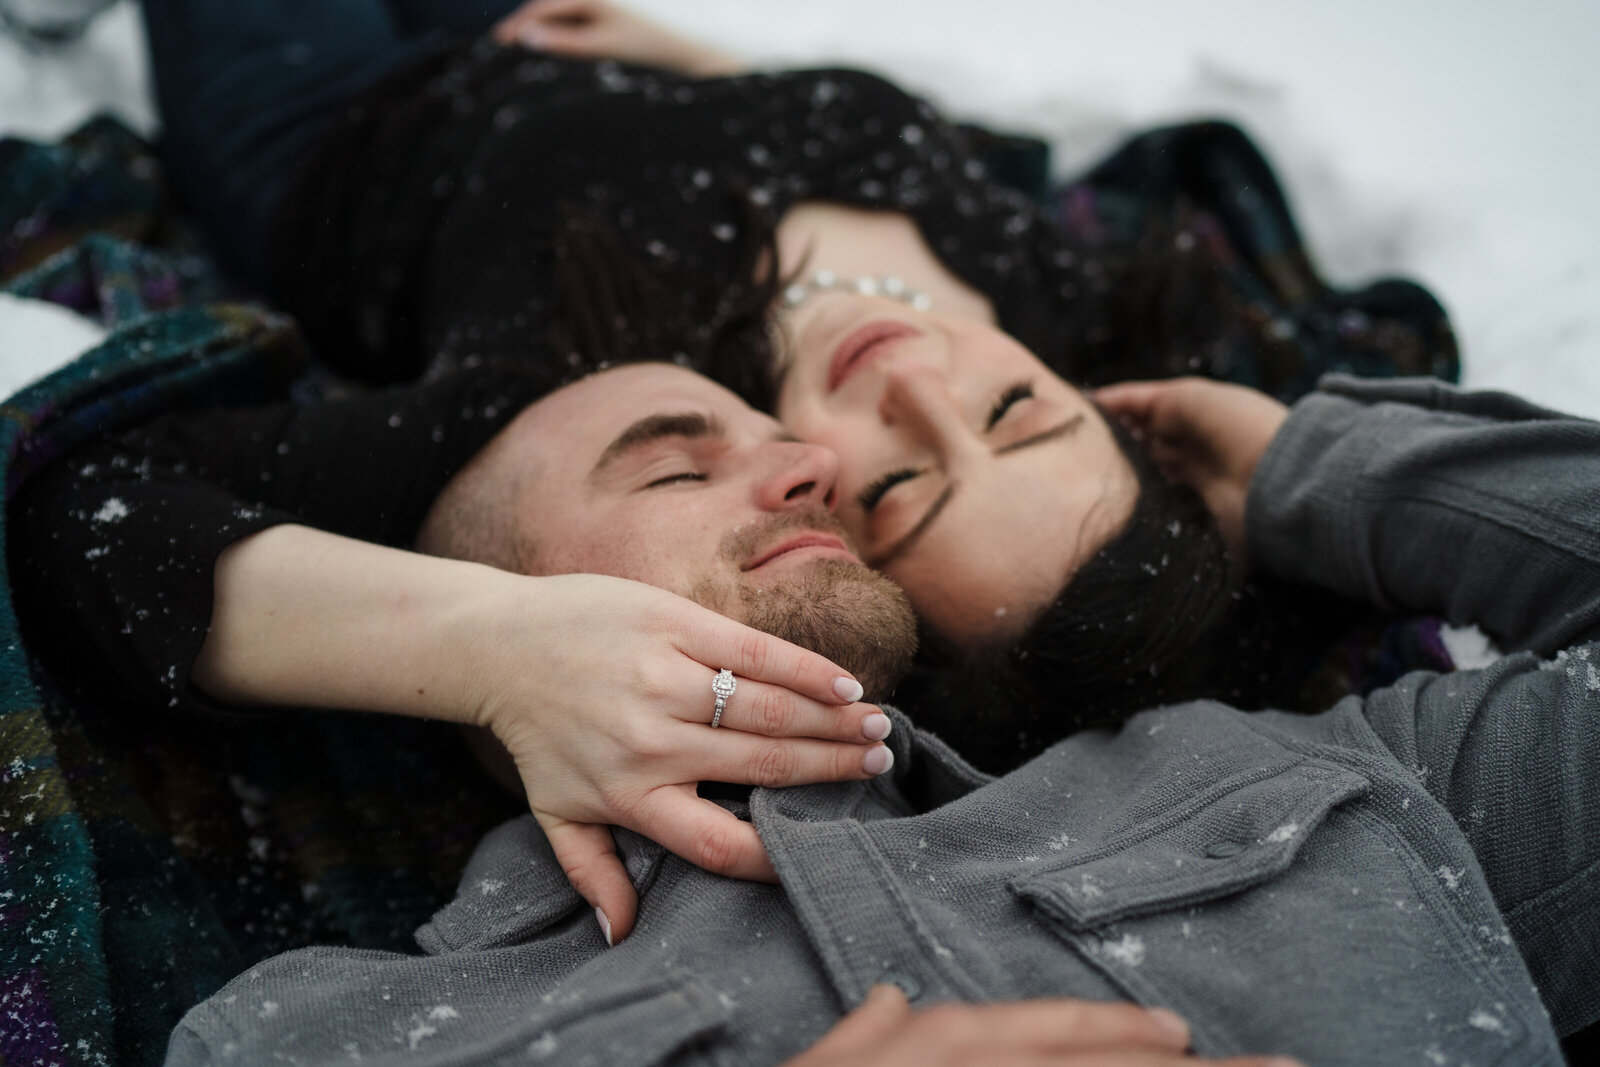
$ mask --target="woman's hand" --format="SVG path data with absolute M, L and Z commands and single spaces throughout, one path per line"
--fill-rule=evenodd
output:
M 1265 450 L 1287 417 L 1288 408 L 1268 395 L 1246 387 L 1193 377 L 1167 381 L 1118 383 L 1095 391 L 1092 398 L 1111 415 L 1123 421 L 1144 441 L 1151 457 L 1169 477 L 1198 491 L 1213 514 L 1226 544 L 1237 560 L 1246 563 L 1245 504 L 1251 478 Z
M 636 907 L 633 890 L 614 850 L 608 824 L 635 830 L 701 867 L 730 876 L 768 880 L 775 877 L 755 828 L 695 792 L 700 780 L 771 786 L 868 778 L 887 769 L 893 757 L 878 741 L 889 733 L 889 720 L 876 707 L 858 703 L 860 685 L 825 658 L 729 619 L 664 590 L 619 578 L 584 574 L 514 579 L 496 594 L 500 607 L 476 606 L 458 622 L 484 695 L 472 721 L 489 728 L 510 754 L 536 817 L 575 888 L 600 911 L 609 939 L 618 940 L 632 928 Z M 712 730 L 712 678 L 725 666 L 738 680 L 718 729 Z
M 737 59 L 679 36 L 607 0 L 532 0 L 501 20 L 492 30 L 494 38 L 504 45 L 516 44 L 551 53 L 590 59 L 610 59 L 665 68 L 698 77 L 707 77 L 739 73 L 744 67 Z
M 192 683 L 214 698 L 234 703 L 327 707 L 410 715 L 488 728 L 510 754 L 529 802 L 575 888 L 596 908 L 613 943 L 632 930 L 636 895 L 614 849 L 608 825 L 623 825 L 716 872 L 747 878 L 774 877 L 755 828 L 695 793 L 699 780 L 771 785 L 868 778 L 889 768 L 888 719 L 875 707 L 858 703 L 861 686 L 828 660 L 649 585 L 598 575 L 527 577 L 476 564 L 387 548 L 287 524 L 256 533 L 227 548 L 217 559 L 212 625 L 191 672 Z M 711 729 L 713 675 L 725 666 L 738 677 L 719 729 Z
M 972 1067 L 979 1065 L 1050 1065 L 1088 1067 L 1162 1067 L 1206 1063 L 1237 1067 L 1295 1067 L 1292 1061 L 1255 1057 L 1203 1062 L 1184 1054 L 1189 1038 L 1187 1024 L 1168 1011 L 1150 1011 L 1133 1004 L 1057 999 L 985 1004 L 945 1004 L 914 1013 L 898 988 L 881 984 L 872 989 L 865 1000 L 805 1053 L 787 1062 L 785 1067 Z

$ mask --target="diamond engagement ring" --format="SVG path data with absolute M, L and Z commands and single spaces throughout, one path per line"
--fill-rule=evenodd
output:
M 719 671 L 712 681 L 711 685 L 715 698 L 715 710 L 710 724 L 713 729 L 719 726 L 728 700 L 734 693 L 736 689 L 736 681 L 730 669 L 723 668 Z

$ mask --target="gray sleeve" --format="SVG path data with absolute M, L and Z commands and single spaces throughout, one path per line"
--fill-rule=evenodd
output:
M 1548 663 L 1529 653 L 1507 657 L 1485 670 L 1411 675 L 1366 699 L 1362 716 L 1390 752 L 1416 772 L 1426 789 L 1446 807 L 1467 837 L 1557 1025 L 1564 1034 L 1600 1019 L 1600 452 L 1600 424 L 1549 412 L 1504 395 L 1466 393 L 1432 382 L 1368 383 L 1335 378 L 1297 405 L 1259 467 L 1246 509 L 1252 559 L 1281 577 L 1316 582 L 1385 607 L 1442 614 L 1456 624 L 1476 622 L 1504 645 L 1556 657 Z M 1478 930 L 1484 939 L 1504 936 L 1500 930 Z
M 1434 381 L 1367 382 L 1333 376 L 1295 407 L 1256 470 L 1247 501 L 1247 533 L 1252 563 L 1279 577 L 1326 587 L 1387 609 L 1442 615 L 1455 625 L 1476 623 L 1508 649 L 1531 649 L 1546 656 L 1600 633 L 1600 423 L 1551 412 L 1503 394 L 1464 392 Z
M 1361 712 L 1384 746 L 1418 775 L 1425 789 L 1445 806 L 1469 841 L 1507 923 L 1507 931 L 1481 928 L 1470 932 L 1487 942 L 1510 935 L 1522 953 L 1560 1032 L 1565 1034 L 1600 1020 L 1600 725 L 1600 642 L 1573 647 L 1547 662 L 1528 652 L 1506 657 L 1486 669 L 1436 674 L 1419 671 L 1369 695 Z M 1445 870 L 1438 875 L 1447 886 L 1462 873 Z

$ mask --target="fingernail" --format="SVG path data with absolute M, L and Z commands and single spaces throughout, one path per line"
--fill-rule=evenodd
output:
M 1263 1062 L 1260 1067 L 1305 1067 L 1300 1061 L 1284 1057 L 1273 1057 Z
M 887 737 L 891 731 L 892 725 L 891 721 L 885 714 L 879 713 L 867 715 L 862 721 L 862 733 L 869 740 L 880 741 Z
M 596 918 L 605 938 L 608 947 L 614 947 L 612 927 L 608 918 L 601 908 L 597 907 L 594 909 Z
M 1181 1037 L 1186 1043 L 1190 1032 L 1187 1024 L 1181 1017 L 1167 1009 L 1155 1008 L 1148 1010 L 1148 1015 L 1153 1023 L 1163 1030 L 1176 1037 Z
M 546 42 L 546 35 L 544 29 L 537 25 L 530 25 L 518 30 L 518 39 L 525 45 L 536 48 L 540 47 Z
M 860 683 L 849 677 L 838 677 L 833 684 L 833 690 L 840 699 L 847 703 L 854 703 L 861 699 L 864 691 Z
M 887 771 L 893 766 L 894 758 L 891 750 L 884 746 L 879 746 L 870 750 L 864 755 L 862 763 L 863 770 L 870 775 L 881 775 Z

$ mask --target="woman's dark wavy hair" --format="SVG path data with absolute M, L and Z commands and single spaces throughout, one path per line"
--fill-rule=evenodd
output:
M 1127 524 L 1086 562 L 1016 640 L 985 648 L 956 647 L 925 627 L 915 665 L 892 697 L 923 726 L 941 735 L 976 766 L 995 773 L 1011 769 L 1063 737 L 1082 729 L 1117 726 L 1141 710 L 1189 699 L 1214 698 L 1244 708 L 1276 706 L 1299 711 L 1301 689 L 1331 642 L 1354 623 L 1358 609 L 1327 594 L 1246 576 L 1226 548 L 1209 511 L 1196 492 L 1168 481 L 1123 426 L 1108 418 L 1115 439 L 1137 475 L 1140 494 Z
M 774 396 L 770 371 L 775 359 L 770 313 L 786 281 L 764 265 L 777 263 L 776 221 L 751 198 L 736 191 L 731 205 L 740 219 L 736 263 L 729 278 L 715 287 L 708 302 L 705 279 L 659 263 L 649 265 L 628 249 L 613 226 L 591 210 L 567 205 L 554 244 L 559 311 L 549 327 L 554 350 L 570 353 L 562 372 L 563 384 L 603 368 L 639 361 L 672 361 L 707 375 L 735 392 L 759 410 L 771 411 Z

